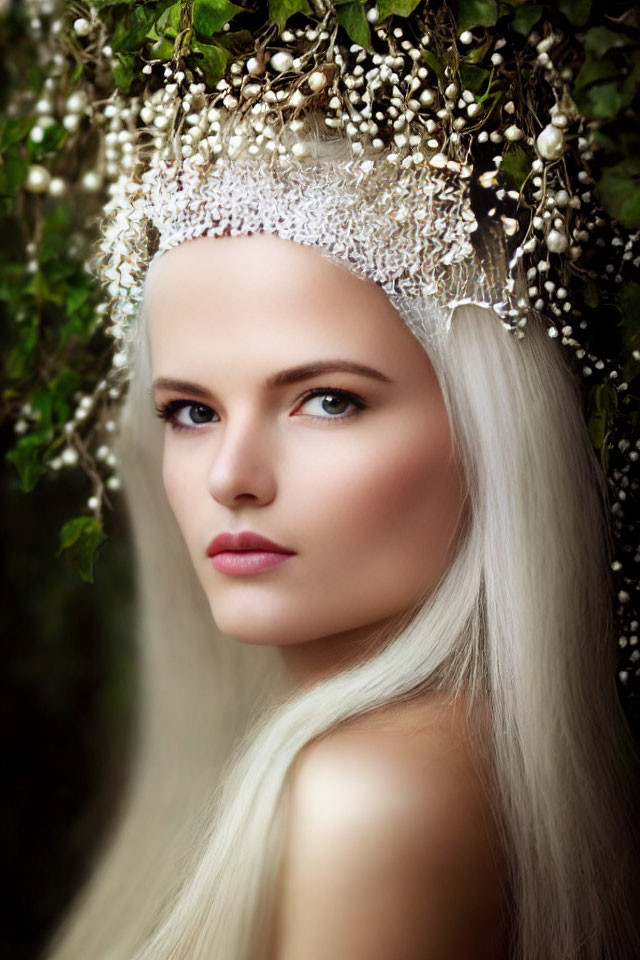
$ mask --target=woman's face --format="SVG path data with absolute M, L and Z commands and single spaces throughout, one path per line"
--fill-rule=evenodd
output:
M 169 418 L 164 427 L 163 479 L 167 495 L 220 631 L 247 643 L 341 650 L 412 606 L 434 586 L 451 560 L 464 497 L 462 477 L 452 457 L 452 441 L 443 398 L 429 359 L 380 288 L 327 261 L 316 249 L 263 234 L 246 237 L 202 238 L 186 242 L 162 256 L 151 268 L 145 293 L 156 406 Z M 210 557 L 210 543 L 221 533 L 255 532 L 291 552 L 275 566 L 237 568 L 238 554 Z

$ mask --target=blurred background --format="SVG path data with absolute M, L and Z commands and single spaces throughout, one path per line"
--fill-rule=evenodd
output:
M 2 741 L 3 798 L 0 833 L 6 882 L 0 924 L 0 956 L 9 960 L 29 960 L 38 956 L 44 940 L 86 873 L 92 855 L 115 812 L 123 777 L 133 700 L 132 579 L 126 520 L 120 508 L 109 519 L 109 537 L 97 553 L 94 584 L 83 583 L 74 569 L 56 554 L 60 528 L 85 497 L 86 479 L 80 476 L 49 481 L 45 477 L 31 494 L 22 493 L 16 469 L 3 459 L 12 431 L 4 431 L 0 496 L 3 551 L 0 620 L 3 665 L 0 698 L 0 737 Z

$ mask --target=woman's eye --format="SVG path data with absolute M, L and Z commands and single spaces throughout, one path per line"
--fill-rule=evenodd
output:
M 158 416 L 175 428 L 193 429 L 211 422 L 214 415 L 213 409 L 204 404 L 186 401 L 173 401 L 158 409 Z
M 365 405 L 364 401 L 354 395 L 344 391 L 319 388 L 307 395 L 303 400 L 299 409 L 306 407 L 311 409 L 306 412 L 315 419 L 321 420 L 336 419 L 342 419 L 353 415 L 358 409 L 362 409 Z

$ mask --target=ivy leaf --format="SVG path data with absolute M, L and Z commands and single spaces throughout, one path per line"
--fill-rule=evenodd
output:
M 601 57 L 611 49 L 628 46 L 633 43 L 628 36 L 611 30 L 603 26 L 597 26 L 589 30 L 585 37 L 585 49 L 593 54 L 597 57 Z
M 174 53 L 174 43 L 169 39 L 162 37 L 152 44 L 149 51 L 149 55 L 151 59 L 166 60 L 171 59 Z
M 543 6 L 539 5 L 527 5 L 518 8 L 511 21 L 513 29 L 518 33 L 524 36 L 528 36 L 535 25 L 539 20 L 543 12 Z
M 60 544 L 57 556 L 63 555 L 74 568 L 84 582 L 93 582 L 93 569 L 96 552 L 106 538 L 101 523 L 97 518 L 90 516 L 83 516 L 72 519 L 63 525 L 60 535 Z
M 617 393 L 611 383 L 607 381 L 592 388 L 589 393 L 587 403 L 588 411 L 587 415 L 588 423 L 588 429 L 591 441 L 596 450 L 600 453 L 601 461 L 604 470 L 606 473 L 608 456 L 606 440 L 617 405 Z
M 422 58 L 435 74 L 441 79 L 444 75 L 445 66 L 434 53 L 428 50 L 422 50 Z
M 632 165 L 629 160 L 625 160 L 615 166 L 605 168 L 596 187 L 596 192 L 600 201 L 607 212 L 625 227 L 631 229 L 636 229 L 640 227 L 640 185 L 637 178 L 633 176 Z
M 223 32 L 216 39 L 216 43 L 226 49 L 235 57 L 239 56 L 253 49 L 254 45 L 254 38 L 250 31 L 246 30 Z
M 490 27 L 496 24 L 498 16 L 498 7 L 497 0 L 459 0 L 457 8 L 457 24 L 459 33 L 466 31 L 478 26 Z
M 297 13 L 311 14 L 311 10 L 308 4 L 307 0 L 269 0 L 269 20 L 278 26 L 280 32 L 283 30 L 286 23 L 290 17 Z
M 500 175 L 505 179 L 508 186 L 513 189 L 520 190 L 531 169 L 531 158 L 527 151 L 521 147 L 517 147 L 504 154 L 502 162 L 500 166 Z
M 470 90 L 479 96 L 483 95 L 486 91 L 491 75 L 489 70 L 469 63 L 462 63 L 460 67 L 460 77 L 463 83 L 464 87 Z
M 379 20 L 382 21 L 391 15 L 395 15 L 403 17 L 408 17 L 419 4 L 421 0 L 379 0 L 378 5 Z
M 21 438 L 7 454 L 6 459 L 16 467 L 19 475 L 23 491 L 27 493 L 32 492 L 39 478 L 47 471 L 43 461 L 43 452 L 47 445 L 39 436 L 31 434 Z
M 590 87 L 579 100 L 582 113 L 589 119 L 602 120 L 613 119 L 624 109 L 629 106 L 633 98 L 633 93 L 621 89 L 618 84 L 614 83 L 601 84 Z
M 574 87 L 574 93 L 579 95 L 582 90 L 588 86 L 594 83 L 618 77 L 620 73 L 619 67 L 608 57 L 597 57 L 593 54 L 588 52 L 582 65 L 576 77 Z
M 43 129 L 43 139 L 38 143 L 31 140 L 28 141 L 28 155 L 31 160 L 39 163 L 48 155 L 58 153 L 64 145 L 68 137 L 68 132 L 61 123 L 55 122 L 46 125 Z
M 27 159 L 20 154 L 12 152 L 17 148 L 12 148 L 12 151 L 3 156 L 0 163 L 0 196 L 3 201 L 0 205 L 0 210 L 5 215 L 9 215 L 13 207 L 13 202 L 27 177 L 29 164 Z
M 561 13 L 575 26 L 581 27 L 586 24 L 590 16 L 592 3 L 591 0 L 559 0 L 558 7 Z
M 136 57 L 129 55 L 117 54 L 114 60 L 112 70 L 115 82 L 121 92 L 127 94 L 129 91 L 135 75 Z
M 153 30 L 159 35 L 174 40 L 180 31 L 181 27 L 181 2 L 173 3 L 173 4 L 160 15 L 155 23 Z
M 241 12 L 242 8 L 226 0 L 194 0 L 193 9 L 193 25 L 197 35 L 203 39 L 209 39 L 223 27 L 236 13 Z
M 29 117 L 4 117 L 0 119 L 0 147 L 4 149 L 13 144 L 20 143 L 27 135 L 33 125 L 33 118 Z
M 364 8 L 361 0 L 352 0 L 352 2 L 342 3 L 336 6 L 336 10 L 337 20 L 347 33 L 352 42 L 361 46 L 369 50 L 371 49 L 371 40 L 369 24 L 367 20 Z M 382 12 L 379 6 L 380 19 L 384 18 Z
M 229 54 L 227 50 L 215 44 L 208 44 L 193 40 L 192 47 L 193 52 L 200 55 L 202 59 L 197 62 L 202 71 L 206 81 L 211 86 L 215 86 L 224 75 Z

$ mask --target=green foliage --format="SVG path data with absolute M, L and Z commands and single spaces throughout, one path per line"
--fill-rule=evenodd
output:
M 65 523 L 61 530 L 58 556 L 63 556 L 76 570 L 83 581 L 88 582 L 93 582 L 94 576 L 94 563 L 97 551 L 106 538 L 100 521 L 90 516 L 83 516 L 72 519 Z
M 456 12 L 456 18 L 459 33 L 481 26 L 488 27 L 495 25 L 498 18 L 498 5 L 497 0 L 458 0 Z
M 206 81 L 209 85 L 214 86 L 224 75 L 229 55 L 227 50 L 215 44 L 208 44 L 194 40 L 192 44 L 192 49 L 198 56 L 196 61 Z
M 479 97 L 483 97 L 487 92 L 491 78 L 491 71 L 483 67 L 477 66 L 472 63 L 465 62 L 460 65 L 460 77 L 465 88 L 469 89 Z
M 545 8 L 539 4 L 526 4 L 519 7 L 514 14 L 512 20 L 512 26 L 515 31 L 525 37 L 529 35 L 534 26 L 538 23 L 542 16 Z
M 613 418 L 618 405 L 618 395 L 614 387 L 608 380 L 591 388 L 588 395 L 587 404 L 587 417 L 589 436 L 594 447 L 600 454 L 602 467 L 606 474 L 608 463 L 607 440 Z
M 414 11 L 419 4 L 421 0 L 379 0 L 377 5 L 379 14 L 380 21 L 383 21 L 392 15 L 407 17 Z
M 585 25 L 589 19 L 591 12 L 592 0 L 559 0 L 558 7 L 560 11 L 574 26 L 581 27 Z
M 226 0 L 194 0 L 193 7 L 193 26 L 198 36 L 202 39 L 208 39 L 223 28 L 224 24 L 230 21 L 236 13 L 241 12 L 242 8 Z
M 311 14 L 311 10 L 306 0 L 269 0 L 269 19 L 272 23 L 276 24 L 281 32 L 290 17 L 297 13 Z
M 371 49 L 371 40 L 369 24 L 367 20 L 362 0 L 350 0 L 350 2 L 336 4 L 336 11 L 338 22 L 346 31 L 350 39 L 355 43 L 368 49 Z
M 604 169 L 600 180 L 597 186 L 597 191 L 600 201 L 609 214 L 619 221 L 624 226 L 631 229 L 640 227 L 640 157 L 626 159 L 613 167 Z
M 528 152 L 521 147 L 516 146 L 508 152 L 504 154 L 500 169 L 500 173 L 506 184 L 509 189 L 513 189 L 520 190 L 531 169 L 531 158 Z

